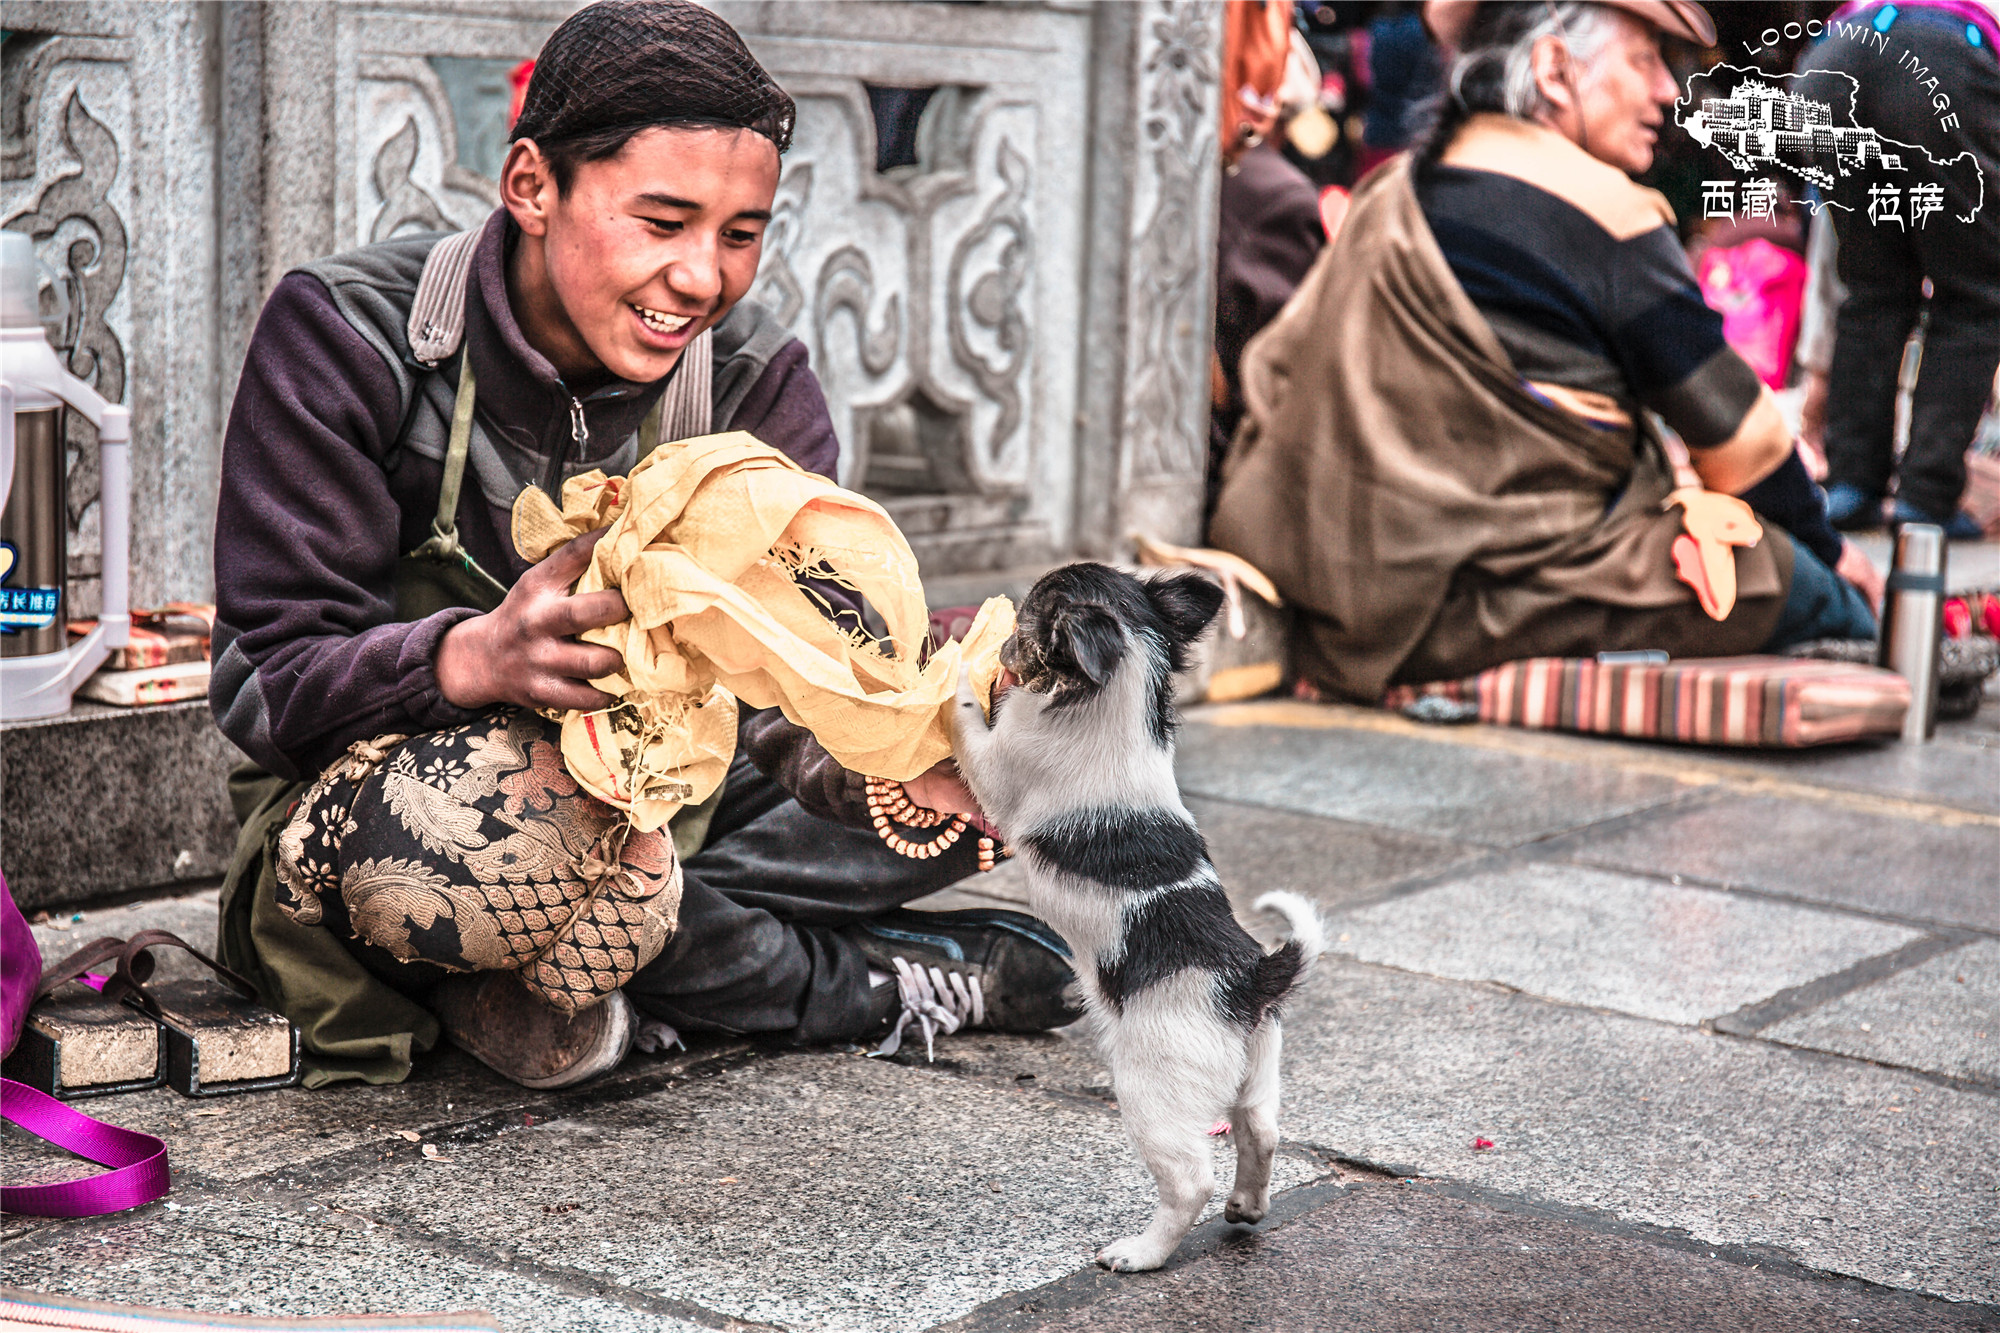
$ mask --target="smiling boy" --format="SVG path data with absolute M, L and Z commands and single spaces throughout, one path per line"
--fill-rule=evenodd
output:
M 305 924 L 277 907 L 272 845 L 308 781 L 359 741 L 461 729 L 498 709 L 597 709 L 611 701 L 589 683 L 618 669 L 618 654 L 573 636 L 627 617 L 619 592 L 570 595 L 597 533 L 528 567 L 509 540 L 511 505 L 528 484 L 555 494 L 572 475 L 629 472 L 678 375 L 707 375 L 677 395 L 708 407 L 692 432 L 746 430 L 812 472 L 833 476 L 839 447 L 805 348 L 765 309 L 748 301 L 795 108 L 724 21 L 684 0 L 609 0 L 573 14 L 540 53 L 499 182 L 501 205 L 471 238 L 462 284 L 427 277 L 439 236 L 400 237 L 299 267 L 273 289 L 250 345 L 226 435 L 218 511 L 212 708 L 221 728 L 263 771 L 232 783 L 246 829 L 223 893 L 221 953 L 298 1024 L 319 1078 L 400 1079 L 440 1032 L 510 1078 L 539 1087 L 571 1084 L 616 1064 L 645 1016 L 679 1029 L 769 1034 L 797 1042 L 863 1038 L 896 1019 L 895 955 L 959 978 L 985 1001 L 966 1023 L 1034 1030 L 1073 1018 L 1061 995 L 1071 975 L 1045 926 L 1012 913 L 912 914 L 897 908 L 974 870 L 972 846 L 923 862 L 894 857 L 873 834 L 863 783 L 777 712 L 744 712 L 737 758 L 703 828 L 675 827 L 685 864 L 677 927 L 660 955 L 606 1001 L 566 1018 L 538 1000 L 510 973 L 398 958 L 333 922 Z M 412 349 L 412 307 L 463 292 L 462 334 L 430 365 Z M 408 553 L 451 535 L 474 570 L 412 590 Z M 957 779 L 936 771 L 908 785 L 912 799 L 935 809 L 971 805 Z

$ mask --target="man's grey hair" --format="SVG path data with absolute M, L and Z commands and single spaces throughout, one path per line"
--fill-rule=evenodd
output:
M 1570 57 L 1572 71 L 1580 78 L 1621 31 L 1616 12 L 1603 4 L 1573 3 L 1521 4 L 1519 10 L 1533 13 L 1534 19 L 1502 45 L 1485 46 L 1458 53 L 1448 73 L 1448 95 L 1462 98 L 1465 79 L 1477 68 L 1499 66 L 1500 107 L 1496 108 L 1519 119 L 1534 120 L 1553 108 L 1536 83 L 1533 60 L 1534 47 L 1543 37 L 1554 36 L 1563 41 Z

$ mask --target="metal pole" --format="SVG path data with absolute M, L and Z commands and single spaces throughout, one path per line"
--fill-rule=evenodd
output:
M 1911 701 L 1900 738 L 1908 744 L 1929 741 L 1935 729 L 1945 594 L 1946 545 L 1942 529 L 1938 525 L 1911 523 L 1898 529 L 1891 572 L 1888 577 L 1878 661 L 1910 682 Z

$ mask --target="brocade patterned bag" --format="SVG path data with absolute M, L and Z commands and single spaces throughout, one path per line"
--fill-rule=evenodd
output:
M 304 794 L 278 842 L 278 905 L 302 926 L 326 924 L 328 895 L 337 895 L 357 936 L 405 961 L 426 961 L 454 971 L 519 970 L 528 987 L 562 1012 L 573 1014 L 599 1001 L 660 954 L 675 925 L 682 879 L 668 831 L 635 832 L 624 814 L 581 790 L 564 768 L 557 727 L 527 709 L 499 708 L 464 726 L 412 737 L 386 736 L 351 746 Z

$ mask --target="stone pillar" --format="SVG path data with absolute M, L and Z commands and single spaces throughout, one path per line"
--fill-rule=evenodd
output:
M 1219 160 L 1216 135 L 1221 5 L 1215 0 L 1147 0 L 1142 4 L 1104 4 L 1093 9 L 1097 76 L 1093 91 L 1090 194 L 1092 255 L 1085 304 L 1090 322 L 1080 352 L 1085 393 L 1080 425 L 1076 553 L 1108 557 L 1129 556 L 1131 534 L 1140 532 L 1182 544 L 1198 540 L 1206 462 Z

